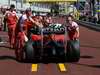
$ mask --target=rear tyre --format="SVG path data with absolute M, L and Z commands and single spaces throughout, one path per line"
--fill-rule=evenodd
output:
M 32 61 L 33 58 L 34 60 L 34 49 L 32 45 L 32 43 L 33 42 L 29 41 L 25 44 L 25 52 L 26 60 L 28 61 Z
M 69 62 L 78 62 L 80 58 L 80 49 L 79 40 L 68 40 L 67 45 L 67 51 L 66 55 L 68 63 Z

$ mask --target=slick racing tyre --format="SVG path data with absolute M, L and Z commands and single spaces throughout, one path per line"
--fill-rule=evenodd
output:
M 32 45 L 32 43 L 33 42 L 29 41 L 25 44 L 25 52 L 26 60 L 28 61 L 32 61 L 32 60 L 34 57 L 34 49 Z
M 69 62 L 78 62 L 80 58 L 80 49 L 79 40 L 68 40 L 67 45 L 67 51 L 66 55 L 68 63 Z

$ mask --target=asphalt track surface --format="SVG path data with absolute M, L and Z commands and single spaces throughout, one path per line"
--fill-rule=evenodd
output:
M 37 66 L 37 69 L 38 70 L 34 71 L 34 65 L 33 63 L 21 63 L 16 61 L 14 53 L 14 50 L 9 48 L 9 44 L 8 43 L 0 44 L 0 75 L 100 75 L 100 32 L 94 31 L 87 28 L 83 27 L 80 26 L 80 48 L 81 54 L 80 61 L 76 63 L 63 63 L 66 70 L 67 71 L 60 71 L 59 66 L 58 68 L 58 64 L 54 63 L 45 64 L 41 63 L 37 63 L 37 65 L 36 64 L 35 67 Z M 3 39 L 3 41 L 7 41 L 8 40 L 7 33 L 5 32 L 0 32 L 0 35 Z

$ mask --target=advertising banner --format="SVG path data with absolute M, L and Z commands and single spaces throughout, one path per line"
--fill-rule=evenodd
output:
M 28 2 L 71 2 L 76 1 L 78 0 L 25 0 Z

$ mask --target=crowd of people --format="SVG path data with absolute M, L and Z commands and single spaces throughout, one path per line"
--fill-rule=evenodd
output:
M 43 28 L 44 27 L 48 27 L 49 24 L 53 23 L 53 19 L 51 15 L 41 16 L 42 15 L 37 15 L 33 16 L 32 13 L 31 9 L 29 8 L 28 8 L 24 11 L 23 11 L 21 16 L 19 18 L 17 15 L 15 9 L 15 5 L 11 5 L 10 7 L 11 8 L 7 10 L 4 14 L 4 23 L 8 24 L 7 25 L 8 31 L 9 40 L 10 48 L 15 48 L 16 50 L 15 49 L 15 54 L 19 55 L 18 54 L 18 52 L 16 46 L 16 39 L 17 41 L 19 37 L 21 37 L 23 41 L 22 42 L 22 46 L 24 45 L 23 42 L 27 42 L 27 41 L 29 38 L 30 34 L 29 30 L 33 27 Z M 68 29 L 69 37 L 71 38 L 73 37 L 78 38 L 79 36 L 79 27 L 77 23 L 75 22 L 74 21 L 73 16 L 69 15 L 68 15 L 66 19 L 67 24 L 66 26 Z M 18 57 L 20 56 L 16 57 L 20 59 L 17 60 L 21 60 L 22 59 Z M 34 38 L 36 38 L 35 35 Z
M 79 18 L 79 20 L 85 21 L 97 24 L 100 24 L 100 18 L 95 17 L 97 16 L 92 16 L 91 13 L 87 13 L 85 14 L 81 14 Z

